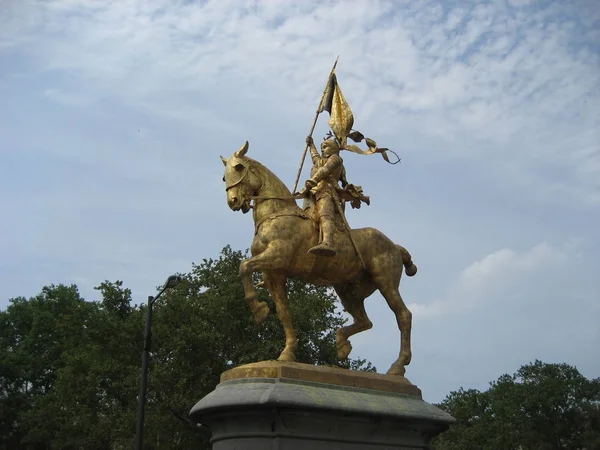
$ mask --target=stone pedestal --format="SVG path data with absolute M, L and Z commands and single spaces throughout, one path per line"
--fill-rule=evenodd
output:
M 213 450 L 340 449 L 356 450 L 371 449 L 427 449 L 429 440 L 446 429 L 454 420 L 450 415 L 422 400 L 421 391 L 404 377 L 393 377 L 372 373 L 294 363 L 268 361 L 238 367 L 223 373 L 216 389 L 197 403 L 190 412 L 192 419 L 210 428 Z

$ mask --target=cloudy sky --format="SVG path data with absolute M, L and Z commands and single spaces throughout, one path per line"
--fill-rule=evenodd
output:
M 458 387 L 486 389 L 488 382 L 535 359 L 573 364 L 587 377 L 600 376 L 600 47 L 600 8 L 595 0 L 458 2 L 418 1 L 180 1 L 2 0 L 0 6 L 0 308 L 5 308 L 10 297 L 35 295 L 47 283 L 77 283 L 87 299 L 96 299 L 94 287 L 104 280 L 123 280 L 140 303 L 172 272 L 189 272 L 192 262 L 217 255 L 227 243 L 240 250 L 249 247 L 253 232 L 251 216 L 232 212 L 226 205 L 219 155 L 228 156 L 248 139 L 251 156 L 267 164 L 291 189 L 318 102 L 333 60 L 339 55 L 338 80 L 355 114 L 355 127 L 402 156 L 402 164 L 388 165 L 378 156 L 344 155 L 349 181 L 363 186 L 373 203 L 347 215 L 352 227 L 374 226 L 409 249 L 420 271 L 416 277 L 402 279 L 401 292 L 413 312 L 413 359 L 406 376 L 421 388 L 427 401 L 438 401 Z M 394 319 L 380 295 L 373 295 L 366 304 L 375 328 L 353 338 L 354 355 L 368 358 L 383 373 L 395 358 L 400 338 Z M 327 130 L 325 115 L 316 127 L 315 138 L 320 139 Z

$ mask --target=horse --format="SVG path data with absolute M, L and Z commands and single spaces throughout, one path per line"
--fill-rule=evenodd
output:
M 388 375 L 404 376 L 406 367 L 411 361 L 411 337 L 412 315 L 400 295 L 399 286 L 404 267 L 407 276 L 415 275 L 417 270 L 408 251 L 374 228 L 350 229 L 354 243 L 346 232 L 336 231 L 334 238 L 335 256 L 329 257 L 310 254 L 308 250 L 319 242 L 319 227 L 306 211 L 297 205 L 296 198 L 279 178 L 261 163 L 246 156 L 249 146 L 248 141 L 229 158 L 220 157 L 226 169 L 223 179 L 226 185 L 227 204 L 231 210 L 247 213 L 252 209 L 255 229 L 250 258 L 241 261 L 239 272 L 246 301 L 259 325 L 265 321 L 270 311 L 266 302 L 259 300 L 252 278 L 254 272 L 262 272 L 262 282 L 269 291 L 275 303 L 277 313 L 285 333 L 285 344 L 278 361 L 296 361 L 297 338 L 288 306 L 286 284 L 287 278 L 294 278 L 307 283 L 333 287 L 346 311 L 352 316 L 353 322 L 336 330 L 337 357 L 341 360 L 347 359 L 352 349 L 349 339 L 354 334 L 371 329 L 373 325 L 366 313 L 363 301 L 378 289 L 393 312 L 401 335 L 399 356 L 387 372 Z

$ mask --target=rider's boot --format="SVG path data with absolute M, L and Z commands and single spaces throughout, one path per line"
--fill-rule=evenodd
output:
M 335 225 L 333 219 L 329 217 L 321 217 L 321 227 L 323 238 L 321 243 L 309 249 L 309 253 L 318 255 L 323 256 L 332 257 L 336 255 L 336 251 L 333 246 L 333 237 L 335 230 Z

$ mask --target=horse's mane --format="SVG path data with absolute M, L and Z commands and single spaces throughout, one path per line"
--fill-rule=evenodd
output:
M 291 201 L 292 193 L 282 181 L 269 169 L 261 163 L 246 156 L 244 158 L 250 162 L 254 170 L 258 172 L 263 184 L 262 188 L 263 192 L 262 195 L 269 196 L 273 196 L 290 197 Z

